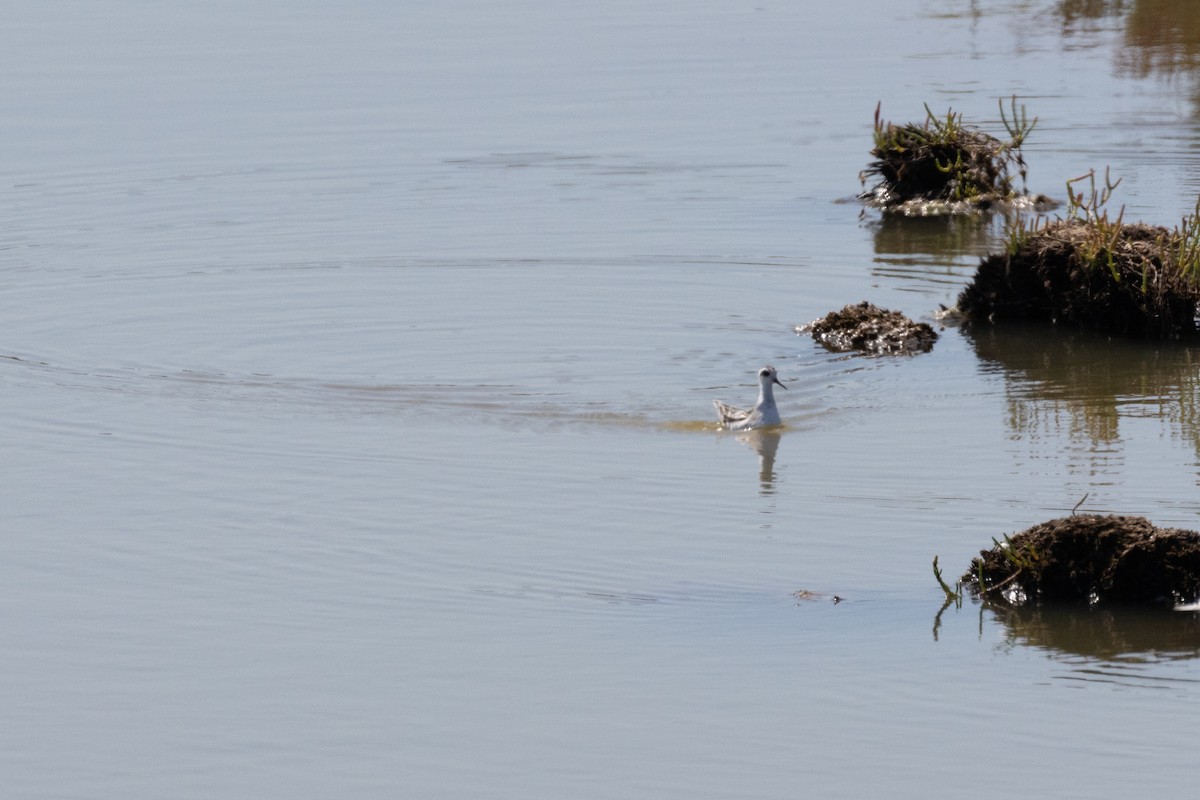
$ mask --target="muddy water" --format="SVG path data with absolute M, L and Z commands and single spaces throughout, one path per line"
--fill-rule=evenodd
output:
M 816 11 L 795 4 L 613 3 L 589 11 L 530 0 L 515 4 L 214 4 L 182 9 L 118 2 L 12 8 L 0 40 L 6 127 L 0 199 L 0 400 L 5 412 L 0 641 L 0 761 L 16 797 L 662 797 L 927 796 L 930 786 L 977 785 L 1000 751 L 1040 796 L 1179 794 L 1196 776 L 1173 743 L 1190 739 L 1200 643 L 1191 615 L 1003 613 L 971 605 L 943 610 L 930 559 L 955 572 L 994 537 L 1071 510 L 1144 514 L 1160 525 L 1200 528 L 1200 440 L 1193 351 L 1042 329 L 945 331 L 932 353 L 895 361 L 826 353 L 792 327 L 864 298 L 923 320 L 953 298 L 1000 236 L 995 221 L 882 219 L 853 203 L 876 103 L 897 120 L 950 106 L 998 131 L 997 99 L 1017 94 L 1041 120 L 1029 144 L 1030 190 L 1061 196 L 1065 179 L 1111 164 L 1128 218 L 1171 224 L 1200 192 L 1194 35 L 1181 4 L 847 2 Z M 779 368 L 785 430 L 773 435 L 721 435 L 712 430 L 712 398 L 747 404 L 763 363 Z

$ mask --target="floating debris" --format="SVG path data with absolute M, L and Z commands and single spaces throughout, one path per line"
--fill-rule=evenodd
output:
M 1195 602 L 1200 595 L 1200 533 L 1188 530 L 1156 527 L 1144 517 L 1084 514 L 1047 521 L 1000 541 L 973 561 L 960 582 L 981 596 L 1019 606 L 1047 603 L 1136 604 L 1174 607 Z
M 852 304 L 812 322 L 795 328 L 798 334 L 810 333 L 816 341 L 832 351 L 841 352 L 855 350 L 873 354 L 909 354 L 930 351 L 938 335 L 930 325 L 913 321 L 899 312 L 880 308 L 866 301 L 856 304 Z
M 818 592 L 802 589 L 793 592 L 791 596 L 797 601 L 796 606 L 803 602 L 812 602 L 825 600 L 829 600 L 835 605 L 841 603 L 845 599 L 835 594 L 831 595 L 823 592 Z
M 1019 174 L 1024 185 L 1027 169 L 1020 151 L 1021 145 L 1036 125 L 1037 119 L 1028 120 L 1023 106 L 1018 109 L 1014 95 L 1008 115 L 1000 102 L 1001 119 L 1010 137 L 1006 142 L 962 122 L 962 115 L 949 110 L 944 118 L 936 116 L 926 104 L 926 122 L 901 125 L 881 121 L 879 104 L 875 110 L 873 160 L 859 176 L 864 187 L 868 178 L 879 177 L 879 183 L 859 196 L 865 203 L 890 211 L 915 216 L 970 213 L 998 207 L 1040 211 L 1053 206 L 1053 201 L 1043 196 L 1030 197 L 1024 189 L 1018 193 L 1013 187 L 1014 173 Z

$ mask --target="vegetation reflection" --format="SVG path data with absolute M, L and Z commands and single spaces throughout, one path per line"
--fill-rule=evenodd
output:
M 1066 437 L 1081 449 L 1093 451 L 1099 446 L 1119 443 L 1121 419 L 1159 417 L 1173 435 L 1191 446 L 1200 456 L 1200 352 L 1174 342 L 1150 344 L 1111 338 L 1098 334 L 1055 327 L 1013 324 L 964 326 L 963 331 L 985 369 L 1000 372 L 1006 379 L 1007 426 L 1015 436 L 1034 439 Z

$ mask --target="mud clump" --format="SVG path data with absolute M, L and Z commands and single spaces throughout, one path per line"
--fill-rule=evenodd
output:
M 1180 232 L 1143 224 L 1099 226 L 1087 220 L 1070 219 L 1051 222 L 1023 237 L 1014 252 L 984 257 L 973 279 L 958 297 L 958 309 L 973 321 L 1040 320 L 1079 326 L 1114 334 L 1141 337 L 1178 338 L 1197 334 L 1196 313 L 1200 291 L 1195 274 L 1177 263 L 1182 244 Z
M 879 183 L 859 196 L 861 200 L 888 210 L 912 214 L 963 213 L 1028 196 L 1013 189 L 1014 172 L 1025 178 L 1026 167 L 1020 152 L 1021 144 L 1037 122 L 1026 121 L 1023 107 L 1018 111 L 1014 97 L 1011 119 L 1005 114 L 1003 102 L 999 110 L 1011 139 L 1003 141 L 975 127 L 963 124 L 962 115 L 949 111 L 945 117 L 938 117 L 926 106 L 926 121 L 901 125 L 881 121 L 879 105 L 875 111 L 873 160 L 859 176 L 865 186 L 867 178 L 878 177 Z
M 975 559 L 960 581 L 979 595 L 1018 606 L 1054 603 L 1097 604 L 1129 604 L 1171 606 L 1195 601 L 1200 595 L 1200 533 L 1188 530 L 1157 527 L 1143 517 L 1107 515 L 1079 515 L 1043 522 L 998 543 Z
M 816 341 L 832 351 L 841 352 L 855 350 L 873 354 L 909 354 L 930 351 L 938 336 L 929 324 L 915 322 L 899 312 L 883 309 L 865 301 L 858 304 L 852 304 L 805 325 L 796 327 L 796 333 L 810 333 Z

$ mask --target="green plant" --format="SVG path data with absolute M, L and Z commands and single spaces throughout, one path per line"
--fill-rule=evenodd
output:
M 933 557 L 933 572 L 936 580 L 946 596 L 947 604 L 951 602 L 961 605 L 962 599 L 962 593 L 961 582 L 957 582 L 953 590 L 944 579 L 938 563 L 938 556 Z
M 1106 166 L 1103 188 L 1097 188 L 1095 170 L 1090 170 L 1084 175 L 1068 180 L 1066 184 L 1068 198 L 1067 219 L 1087 223 L 1090 227 L 1090 233 L 1079 244 L 1079 253 L 1086 264 L 1104 264 L 1115 282 L 1121 282 L 1121 274 L 1115 257 L 1123 226 L 1124 205 L 1120 209 L 1115 220 L 1110 219 L 1106 206 L 1121 179 L 1112 182 L 1109 170 Z M 1089 182 L 1087 195 L 1081 190 L 1076 193 L 1073 189 L 1074 185 L 1085 180 Z
M 1111 180 L 1109 168 L 1106 166 L 1104 187 L 1097 190 L 1095 169 L 1090 169 L 1088 173 L 1066 181 L 1068 200 L 1067 219 L 1082 219 L 1094 223 L 1102 218 L 1107 219 L 1107 210 L 1102 211 L 1122 179 L 1118 178 L 1115 182 Z M 1074 185 L 1085 180 L 1089 181 L 1089 189 L 1086 196 L 1081 189 L 1078 193 L 1073 191 Z M 1120 214 L 1123 215 L 1123 206 Z
M 1048 223 L 1048 219 L 1039 214 L 1031 220 L 1027 215 L 1016 212 L 1011 212 L 1004 219 L 1003 231 L 1005 238 L 1005 251 L 1010 257 L 1017 255 L 1033 236 L 1043 230 Z
M 1036 550 L 1031 544 L 1017 545 L 1006 533 L 1003 544 L 993 536 L 992 540 L 996 549 L 1000 553 L 1012 564 L 1018 569 L 1032 569 L 1036 567 L 1040 560 Z
M 1171 252 L 1179 275 L 1194 285 L 1200 284 L 1200 196 L 1198 199 L 1191 215 L 1182 219 L 1171 248 Z
M 1011 149 L 1019 149 L 1026 138 L 1036 126 L 1038 118 L 1034 117 L 1032 121 L 1028 120 L 1025 107 L 1023 105 L 1018 108 L 1015 94 L 1011 98 L 1011 120 L 1005 113 L 1003 100 L 999 101 L 1000 112 L 1002 121 L 1010 137 L 1010 141 L 1007 147 Z

